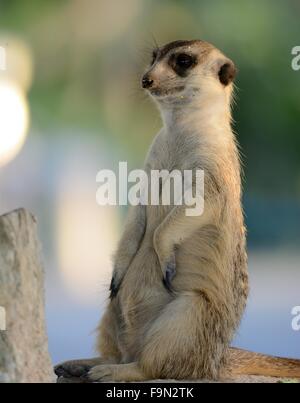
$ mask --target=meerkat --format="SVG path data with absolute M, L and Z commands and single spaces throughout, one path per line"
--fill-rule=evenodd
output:
M 150 175 L 151 170 L 195 170 L 200 169 L 204 171 L 205 201 L 203 214 L 196 216 L 186 216 L 186 205 L 140 205 L 130 208 L 126 224 L 114 260 L 114 267 L 110 290 L 110 302 L 99 327 L 98 346 L 100 358 L 89 360 L 72 361 L 56 366 L 55 371 L 58 376 L 71 377 L 82 377 L 91 381 L 144 381 L 150 379 L 194 379 L 201 378 L 218 379 L 238 374 L 249 374 L 300 377 L 300 361 L 270 357 L 230 348 L 231 343 L 243 315 L 248 295 L 248 281 L 246 243 L 246 233 L 241 202 L 241 167 L 236 139 L 232 130 L 231 105 L 236 68 L 233 62 L 214 46 L 202 40 L 181 41 L 173 42 L 154 50 L 151 63 L 142 79 L 142 87 L 151 95 L 161 112 L 163 127 L 155 138 L 147 156 L 144 169 Z

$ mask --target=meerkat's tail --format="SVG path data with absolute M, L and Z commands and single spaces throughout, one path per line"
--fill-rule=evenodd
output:
M 284 358 L 275 357 L 251 352 L 234 348 L 230 349 L 229 359 L 230 371 L 232 375 L 256 375 L 287 378 L 300 378 L 300 360 Z

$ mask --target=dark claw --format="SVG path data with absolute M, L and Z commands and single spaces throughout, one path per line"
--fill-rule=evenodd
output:
M 172 293 L 173 292 L 171 284 L 174 277 L 175 277 L 176 273 L 176 264 L 174 263 L 169 263 L 166 267 L 165 271 L 165 275 L 163 279 L 163 283 L 165 287 L 168 291 Z
M 55 374 L 60 378 L 61 377 L 65 378 L 82 377 L 83 375 L 88 373 L 91 368 L 91 366 L 76 364 L 68 363 L 67 363 L 56 366 L 54 369 Z
M 58 366 L 60 367 L 56 367 L 54 370 L 54 371 L 58 378 L 63 377 L 65 374 L 66 376 L 66 371 L 64 370 L 62 366 Z
M 87 372 L 81 376 L 80 379 L 84 382 L 90 383 L 91 381 L 89 377 L 89 372 Z
M 111 281 L 110 288 L 110 298 L 111 300 L 116 297 L 120 287 L 120 285 L 116 283 L 116 281 L 114 277 L 113 276 Z

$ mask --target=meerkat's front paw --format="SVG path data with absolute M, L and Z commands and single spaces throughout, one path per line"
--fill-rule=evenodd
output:
M 86 376 L 87 380 L 91 381 L 92 382 L 106 382 L 115 381 L 114 376 L 114 365 L 98 365 L 94 367 L 90 369 L 90 370 Z
M 176 261 L 175 250 L 170 253 L 169 257 L 164 259 L 162 263 L 163 279 L 163 283 L 166 289 L 170 292 L 172 292 L 172 282 L 176 274 Z
M 109 291 L 110 291 L 110 299 L 113 299 L 117 294 L 119 287 L 118 283 L 117 282 L 115 277 L 113 276 L 111 280 Z
M 153 240 L 155 250 L 158 257 L 163 275 L 163 283 L 166 289 L 171 292 L 171 284 L 176 274 L 176 251 L 178 247 L 176 245 L 165 243 L 163 241 L 160 228 L 158 228 L 155 232 Z
M 116 297 L 120 288 L 122 280 L 117 274 L 114 274 L 111 281 L 109 290 L 110 292 L 110 299 L 112 299 Z
M 176 264 L 175 259 L 167 263 L 164 269 L 164 272 L 163 283 L 167 290 L 171 292 L 172 290 L 171 285 L 172 281 L 176 274 Z

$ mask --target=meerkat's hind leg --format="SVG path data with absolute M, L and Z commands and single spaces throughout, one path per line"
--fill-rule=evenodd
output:
M 139 367 L 137 362 L 134 362 L 126 364 L 112 364 L 98 365 L 94 367 L 89 371 L 88 375 L 88 379 L 92 382 L 107 382 L 111 381 L 118 382 L 140 382 L 144 381 L 148 379 Z
M 54 371 L 56 375 L 60 378 L 60 377 L 69 378 L 74 378 L 72 377 L 78 378 L 83 376 L 87 374 L 92 367 L 102 364 L 105 362 L 102 358 L 98 357 L 98 358 L 89 359 L 75 360 L 67 361 L 59 364 L 54 367 Z

